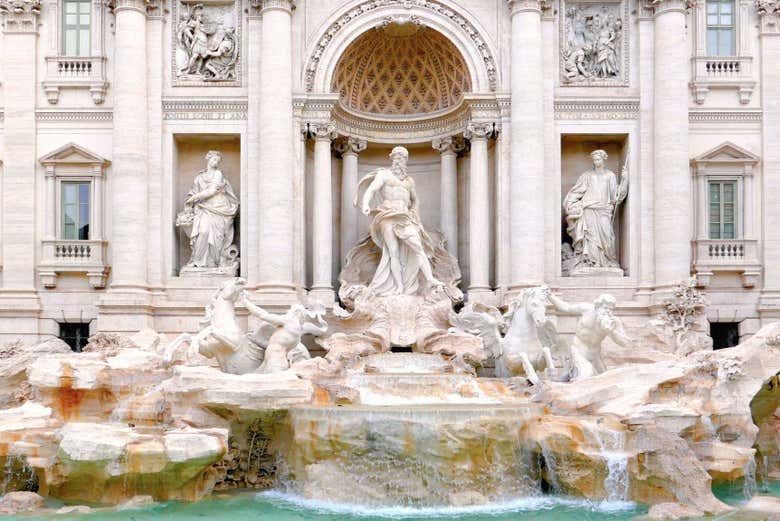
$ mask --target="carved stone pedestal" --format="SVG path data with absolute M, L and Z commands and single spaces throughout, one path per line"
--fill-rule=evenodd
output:
M 583 267 L 574 268 L 570 274 L 571 277 L 624 277 L 624 270 L 621 268 L 599 267 Z

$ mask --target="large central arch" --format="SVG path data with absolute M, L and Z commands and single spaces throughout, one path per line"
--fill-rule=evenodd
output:
M 339 59 L 352 42 L 369 30 L 392 21 L 411 22 L 430 28 L 445 36 L 457 49 L 464 59 L 470 75 L 470 83 L 474 93 L 484 94 L 496 91 L 500 83 L 495 50 L 492 44 L 484 35 L 484 28 L 478 27 L 472 16 L 464 16 L 458 13 L 459 8 L 454 7 L 446 0 L 360 0 L 331 17 L 317 33 L 321 36 L 309 46 L 303 80 L 307 93 L 331 93 L 331 87 Z

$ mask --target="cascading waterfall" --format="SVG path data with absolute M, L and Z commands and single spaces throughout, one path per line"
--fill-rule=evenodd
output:
M 745 465 L 744 468 L 743 495 L 748 500 L 758 493 L 758 489 L 756 476 L 757 466 L 754 457 L 751 457 Z
M 628 501 L 630 484 L 628 468 L 628 456 L 625 450 L 626 435 L 624 431 L 612 430 L 591 426 L 591 431 L 599 445 L 600 453 L 606 460 L 608 474 L 604 481 L 604 487 L 607 494 L 606 501 Z
M 547 480 L 552 492 L 556 493 L 560 492 L 561 488 L 556 473 L 557 463 L 554 455 L 547 444 L 542 442 L 540 445 L 542 458 L 547 471 Z

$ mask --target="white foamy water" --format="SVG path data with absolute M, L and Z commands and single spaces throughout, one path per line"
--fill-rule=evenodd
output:
M 293 494 L 277 491 L 265 491 L 257 494 L 262 498 L 278 505 L 308 510 L 318 513 L 345 515 L 357 517 L 379 517 L 395 519 L 428 517 L 433 518 L 446 518 L 454 516 L 475 515 L 495 515 L 514 512 L 548 510 L 558 507 L 578 508 L 595 512 L 612 513 L 630 511 L 636 508 L 636 503 L 625 501 L 610 501 L 594 502 L 582 499 L 553 496 L 532 496 L 481 505 L 456 507 L 452 506 L 421 507 L 364 505 L 340 503 L 309 499 Z
M 439 405 L 501 405 L 500 401 L 493 399 L 479 396 L 475 397 L 464 397 L 458 394 L 447 394 L 440 396 L 421 396 L 407 397 L 375 392 L 369 389 L 362 388 L 360 391 L 360 405 L 384 407 L 390 406 Z

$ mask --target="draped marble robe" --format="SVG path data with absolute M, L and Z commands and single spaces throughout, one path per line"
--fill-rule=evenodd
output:
M 201 267 L 223 267 L 233 261 L 227 256 L 227 249 L 233 244 L 234 234 L 233 222 L 239 207 L 239 202 L 229 182 L 219 169 L 200 171 L 194 181 L 192 189 L 187 194 L 187 199 L 197 194 L 202 198 L 193 205 L 194 219 L 190 236 L 190 243 L 192 254 L 188 266 Z
M 617 257 L 613 219 L 616 207 L 624 200 L 627 194 L 627 185 L 618 183 L 617 175 L 605 168 L 601 173 L 594 169 L 583 173 L 567 195 L 563 203 L 568 233 L 573 240 L 575 266 L 620 268 Z

